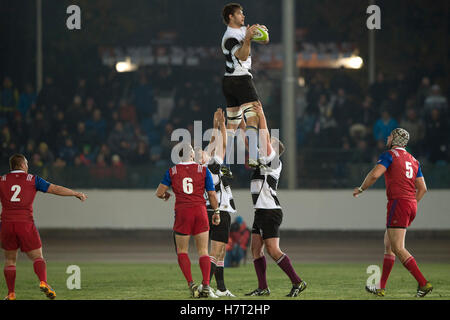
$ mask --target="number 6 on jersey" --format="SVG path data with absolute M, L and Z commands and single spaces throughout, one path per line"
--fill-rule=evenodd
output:
M 191 194 L 193 193 L 193 189 L 192 178 L 188 177 L 187 177 L 182 180 L 183 192 L 187 194 Z

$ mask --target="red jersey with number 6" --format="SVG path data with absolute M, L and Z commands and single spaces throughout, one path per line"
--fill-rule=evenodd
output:
M 423 177 L 421 170 L 419 161 L 415 159 L 412 155 L 403 148 L 397 147 L 386 152 L 381 155 L 377 163 L 384 165 L 387 169 L 385 173 L 386 194 L 389 200 L 400 199 L 407 199 L 416 200 L 416 191 L 415 182 L 416 178 Z
M 0 198 L 2 206 L 1 221 L 4 222 L 18 222 L 33 221 L 33 203 L 37 191 L 46 192 L 48 190 L 50 183 L 39 177 L 20 170 L 15 170 L 0 177 Z
M 186 162 L 184 163 L 180 163 L 174 166 L 167 171 L 161 183 L 167 186 L 171 186 L 176 198 L 175 205 L 175 210 L 202 205 L 206 206 L 206 202 L 204 196 L 204 191 L 213 191 L 215 190 L 211 174 L 208 168 L 205 167 L 194 162 Z

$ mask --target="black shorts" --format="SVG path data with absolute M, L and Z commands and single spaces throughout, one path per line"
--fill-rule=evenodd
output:
M 226 243 L 224 244 L 228 244 L 231 221 L 231 217 L 229 212 L 224 211 L 220 211 L 220 224 L 216 226 L 212 224 L 212 216 L 214 212 L 209 210 L 208 211 L 209 224 L 210 228 L 209 235 L 210 240 Z
M 224 76 L 222 82 L 222 89 L 227 103 L 226 107 L 237 107 L 249 102 L 258 101 L 259 99 L 256 89 L 251 76 L 247 75 L 241 76 Z
M 263 240 L 270 238 L 280 238 L 279 228 L 282 222 L 283 214 L 281 209 L 255 209 L 254 222 L 252 228 L 252 234 L 258 234 L 262 236 Z

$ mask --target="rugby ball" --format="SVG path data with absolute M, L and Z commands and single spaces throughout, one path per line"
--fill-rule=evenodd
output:
M 264 28 L 258 27 L 256 28 L 256 32 L 252 39 L 252 41 L 260 42 L 264 42 L 267 41 L 268 37 L 269 37 L 268 32 L 263 29 Z

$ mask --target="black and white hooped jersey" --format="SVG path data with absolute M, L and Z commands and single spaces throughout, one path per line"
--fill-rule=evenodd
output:
M 252 76 L 250 72 L 251 66 L 251 55 L 248 56 L 247 60 L 243 61 L 239 60 L 235 55 L 236 51 L 241 48 L 245 37 L 246 31 L 247 30 L 245 26 L 238 28 L 232 28 L 228 26 L 223 36 L 221 45 L 223 54 L 225 55 L 226 61 L 225 76 L 237 76 L 248 75 Z
M 236 212 L 234 200 L 232 195 L 230 183 L 228 178 L 223 176 L 221 169 L 221 165 L 224 161 L 215 155 L 207 166 L 210 171 L 212 176 L 220 211 L 225 211 L 230 213 L 234 213 Z M 205 196 L 207 208 L 207 210 L 212 210 L 208 197 L 207 192 L 205 192 Z
M 276 193 L 282 168 L 282 164 L 274 150 L 268 157 L 260 157 L 259 161 L 266 166 L 258 168 L 253 172 L 251 179 L 251 186 L 250 186 L 254 209 L 281 209 L 281 207 Z

